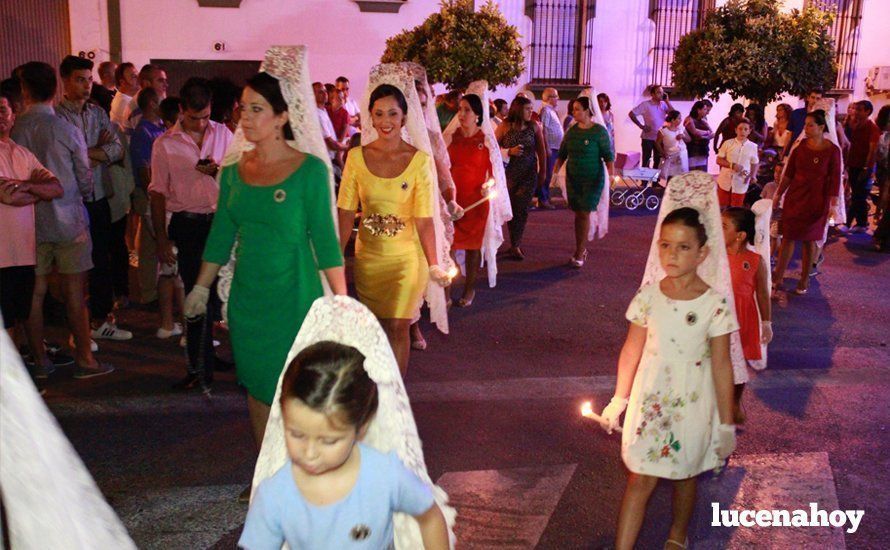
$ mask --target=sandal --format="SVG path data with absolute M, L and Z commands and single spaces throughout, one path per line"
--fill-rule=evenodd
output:
M 475 297 L 475 293 L 469 298 L 462 297 L 456 302 L 456 307 L 462 308 L 466 308 L 471 306 L 473 302 Z
M 808 290 L 807 288 L 800 288 L 798 287 L 793 291 L 795 295 L 797 295 L 801 296 L 807 294 Z
M 668 539 L 665 543 L 664 550 L 668 550 L 674 548 L 678 548 L 682 550 L 686 549 L 688 545 L 688 539 L 682 544 L 679 542 L 672 539 Z
M 577 269 L 581 268 L 584 264 L 588 257 L 588 252 L 585 248 L 580 258 L 577 258 L 573 256 L 570 260 L 570 265 Z

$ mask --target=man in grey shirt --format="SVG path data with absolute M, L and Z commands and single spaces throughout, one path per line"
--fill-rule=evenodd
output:
M 536 194 L 541 208 L 548 209 L 554 209 L 550 203 L 549 190 L 554 165 L 565 133 L 557 111 L 559 96 L 558 91 L 553 88 L 546 88 L 542 94 L 542 106 L 540 112 L 540 117 L 548 150 L 546 178 L 542 186 L 538 189 Z
M 108 197 L 113 193 L 108 169 L 110 164 L 122 160 L 124 152 L 122 144 L 107 114 L 101 107 L 89 102 L 92 86 L 92 74 L 93 62 L 87 59 L 68 55 L 61 63 L 59 72 L 62 79 L 64 97 L 56 109 L 57 115 L 77 127 L 84 135 L 92 173 L 92 194 L 84 199 L 89 218 L 89 226 L 92 243 L 92 258 L 93 268 L 89 274 L 89 304 L 93 339 L 127 340 L 132 338 L 131 332 L 117 328 L 112 311 L 114 302 L 111 255 L 112 223 Z
M 28 327 L 34 332 L 33 341 L 43 341 L 43 304 L 47 289 L 47 277 L 55 268 L 61 279 L 69 324 L 72 330 L 76 354 L 76 378 L 87 378 L 109 373 L 114 368 L 98 363 L 92 354 L 89 328 L 83 291 L 86 273 L 92 266 L 90 236 L 88 230 L 88 220 L 83 200 L 93 195 L 92 175 L 83 134 L 75 127 L 57 116 L 52 106 L 57 87 L 56 71 L 44 62 L 29 62 L 22 67 L 20 74 L 25 111 L 18 117 L 11 136 L 16 143 L 29 149 L 47 169 L 57 176 L 63 188 L 63 196 L 52 201 L 43 201 L 35 205 L 37 252 L 35 287 Z M 34 349 L 34 359 L 44 365 L 49 362 L 44 349 Z

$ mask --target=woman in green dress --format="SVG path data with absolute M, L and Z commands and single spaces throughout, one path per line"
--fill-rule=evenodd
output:
M 227 263 L 236 237 L 235 264 L 228 304 L 228 320 L 238 379 L 248 390 L 248 408 L 257 444 L 261 443 L 277 383 L 288 352 L 312 303 L 324 294 L 319 269 L 335 294 L 346 295 L 343 261 L 333 217 L 328 165 L 320 158 L 296 149 L 288 144 L 295 131 L 310 132 L 312 128 L 292 130 L 288 122 L 289 110 L 276 77 L 262 71 L 248 80 L 241 100 L 242 114 L 240 125 L 245 140 L 254 147 L 243 152 L 238 162 L 222 168 L 218 207 L 205 248 L 202 266 L 197 285 L 185 302 L 186 316 L 206 312 L 206 296 L 221 266 Z
M 572 266 L 578 268 L 582 267 L 588 256 L 586 244 L 590 227 L 590 214 L 596 210 L 605 188 L 608 175 L 613 171 L 613 157 L 608 130 L 602 125 L 594 122 L 589 97 L 581 96 L 572 101 L 572 112 L 575 122 L 567 131 L 559 149 L 558 158 L 554 166 L 554 178 L 564 164 L 566 164 L 566 186 L 568 206 L 574 212 L 575 250 L 570 262 Z

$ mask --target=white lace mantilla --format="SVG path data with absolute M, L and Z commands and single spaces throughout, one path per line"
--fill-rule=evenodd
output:
M 767 273 L 767 288 L 771 290 L 772 284 L 772 277 L 770 259 L 770 228 L 773 206 L 773 201 L 770 199 L 760 199 L 752 205 L 751 209 L 755 216 L 755 235 L 754 244 L 751 248 L 759 255 Z M 767 366 L 767 344 L 761 344 L 761 359 L 748 362 L 755 370 L 764 370 Z
M 113 510 L 107 503 L 75 450 L 65 436 L 35 388 L 12 341 L 5 330 L 0 333 L 0 486 L 11 547 L 17 550 L 35 550 L 56 549 L 89 550 L 98 549 L 135 550 L 136 546 Z
M 408 105 L 407 121 L 401 132 L 403 140 L 429 156 L 430 162 L 428 168 L 433 184 L 431 188 L 431 203 L 434 209 L 433 218 L 437 253 L 439 265 L 448 272 L 454 265 L 450 252 L 450 246 L 446 236 L 441 210 L 442 206 L 430 137 L 415 87 L 413 75 L 402 64 L 380 64 L 371 69 L 368 84 L 361 107 L 362 132 L 361 141 L 363 146 L 376 141 L 379 136 L 373 126 L 369 106 L 371 93 L 382 84 L 388 84 L 396 87 L 403 93 Z M 448 333 L 448 316 L 444 289 L 430 278 L 424 297 L 430 309 L 431 322 L 443 333 Z
M 490 287 L 495 287 L 497 280 L 497 262 L 496 257 L 499 248 L 504 241 L 502 226 L 513 218 L 505 174 L 503 160 L 491 121 L 489 109 L 490 99 L 487 81 L 481 80 L 470 84 L 465 94 L 475 94 L 480 98 L 483 108 L 483 118 L 481 128 L 492 169 L 491 177 L 494 181 L 493 189 L 496 193 L 495 197 L 490 200 L 489 213 L 486 223 L 481 252 L 483 264 L 486 268 Z M 450 143 L 451 136 L 460 128 L 458 118 L 454 117 L 445 130 L 446 143 Z
M 452 549 L 454 545 L 453 527 L 457 512 L 448 505 L 447 495 L 441 488 L 433 484 L 427 472 L 420 439 L 412 411 L 399 370 L 388 340 L 379 323 L 371 312 L 359 302 L 346 296 L 321 297 L 314 302 L 292 346 L 279 379 L 256 468 L 253 481 L 254 494 L 260 482 L 271 476 L 289 461 L 285 442 L 282 416 L 280 407 L 281 383 L 287 366 L 300 351 L 312 344 L 323 341 L 332 341 L 355 347 L 365 356 L 364 368 L 377 386 L 379 403 L 377 412 L 370 424 L 363 442 L 384 453 L 395 451 L 404 465 L 432 487 L 436 501 L 446 518 Z M 399 513 L 394 516 L 394 542 L 397 550 L 414 550 L 423 547 L 419 526 L 412 516 Z
M 660 281 L 666 275 L 659 260 L 658 247 L 662 222 L 668 213 L 681 207 L 691 207 L 699 212 L 700 219 L 706 229 L 707 237 L 708 254 L 697 270 L 698 275 L 712 288 L 726 298 L 733 315 L 737 318 L 729 266 L 723 234 L 715 180 L 712 176 L 703 172 L 696 171 L 673 177 L 669 182 L 662 200 L 641 287 Z M 738 331 L 732 333 L 730 351 L 733 366 L 734 382 L 738 384 L 747 382 L 749 377 Z

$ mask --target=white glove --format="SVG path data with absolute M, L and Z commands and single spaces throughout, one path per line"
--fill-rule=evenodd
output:
M 429 267 L 429 275 L 432 280 L 436 283 L 443 287 L 448 286 L 451 282 L 451 278 L 445 270 L 438 265 L 433 265 Z
M 464 216 L 464 210 L 456 201 L 452 200 L 447 203 L 447 209 L 453 221 L 458 220 Z
M 209 288 L 199 285 L 195 285 L 186 298 L 183 307 L 183 315 L 188 319 L 192 319 L 200 317 L 206 314 L 210 291 Z
M 606 424 L 602 426 L 610 435 L 614 429 L 619 428 L 619 418 L 626 408 L 628 403 L 628 399 L 613 396 L 608 405 L 603 410 L 601 416 Z
M 762 321 L 761 326 L 761 340 L 762 344 L 768 344 L 772 341 L 773 337 L 773 333 L 771 325 L 771 321 Z
M 731 424 L 720 424 L 718 427 L 718 439 L 715 451 L 717 455 L 721 460 L 725 460 L 732 454 L 736 447 L 736 438 L 735 425 Z

